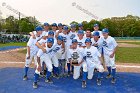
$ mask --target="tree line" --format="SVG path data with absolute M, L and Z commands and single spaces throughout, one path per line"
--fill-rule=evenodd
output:
M 140 35 L 140 17 L 138 16 L 128 15 L 125 17 L 116 17 L 101 19 L 103 20 L 99 21 L 93 19 L 89 22 L 85 21 L 81 22 L 83 25 L 85 31 L 88 27 L 92 32 L 93 30 L 93 25 L 96 23 L 98 23 L 100 27 L 100 30 L 104 28 L 108 28 L 110 32 L 111 37 L 112 36 L 119 37 L 139 37 Z M 31 21 L 31 17 L 21 18 L 20 20 L 13 17 L 14 16 L 10 16 L 3 21 L 5 22 L 1 21 L 0 22 L 0 31 L 2 31 L 4 29 L 8 30 L 5 32 L 20 33 L 27 33 L 25 34 L 29 33 L 29 32 L 34 30 L 35 26 L 40 25 L 39 21 L 38 21 L 35 19 Z M 78 22 L 74 21 L 73 21 L 69 24 L 73 24 L 73 23 L 77 24 L 77 29 L 78 27 Z

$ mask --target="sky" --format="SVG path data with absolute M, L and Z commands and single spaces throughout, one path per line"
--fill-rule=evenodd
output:
M 79 23 L 83 21 L 88 21 L 88 22 L 93 19 L 100 20 L 104 18 L 119 17 L 123 16 L 127 16 L 129 14 L 136 16 L 140 16 L 140 0 L 0 0 L 0 15 L 4 18 L 5 18 L 10 15 L 12 15 L 16 17 L 18 17 L 19 16 L 12 11 L 7 8 L 7 5 L 9 8 L 9 6 L 13 9 L 20 11 L 23 14 L 27 16 L 35 16 L 39 22 L 40 21 L 42 23 L 47 22 L 51 24 L 55 22 L 56 23 L 60 23 L 69 24 L 73 21 L 79 22 Z

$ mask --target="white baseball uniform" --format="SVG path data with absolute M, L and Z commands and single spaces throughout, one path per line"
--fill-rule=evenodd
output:
M 92 45 L 97 44 L 97 46 L 95 46 L 102 55 L 102 53 L 103 41 L 102 37 L 101 37 L 97 40 L 99 41 L 95 41 L 95 39 L 93 38 L 91 39 L 92 43 Z
M 69 49 L 69 47 L 70 47 L 68 43 L 69 43 L 68 40 L 68 35 L 63 33 L 58 34 L 63 37 L 63 41 L 65 44 L 65 51 L 62 55 L 61 59 L 67 59 L 66 55 L 67 57 L 67 49 Z
M 86 38 L 84 36 L 83 39 L 79 39 L 79 37 L 77 37 L 73 39 L 77 39 L 78 43 L 78 46 L 80 47 L 83 46 L 81 47 L 86 46 L 85 43 Z
M 103 44 L 104 58 L 106 66 L 109 66 L 107 67 L 111 66 L 112 68 L 116 68 L 115 63 L 115 54 L 113 58 L 110 58 L 110 56 L 113 52 L 114 50 L 117 46 L 118 45 L 114 38 L 110 36 L 109 35 L 107 39 L 103 38 Z
M 37 41 L 41 38 L 41 36 L 37 37 L 36 38 L 35 40 L 32 36 L 31 36 L 28 42 L 27 41 L 27 46 L 30 47 L 30 57 L 28 60 L 27 58 L 29 55 L 27 52 L 26 56 L 25 60 L 26 60 L 25 64 L 26 68 L 27 66 L 28 68 L 31 63 L 33 58 L 34 58 L 35 64 L 36 66 L 37 62 L 37 55 L 36 55 L 38 51 L 39 50 L 37 46 L 35 45 Z
M 59 66 L 59 62 L 58 59 L 60 59 L 62 55 L 63 49 L 62 50 L 62 45 L 55 44 L 53 47 L 53 49 L 51 53 L 49 54 L 53 55 L 51 57 L 52 62 L 56 68 L 57 67 Z
M 71 44 L 72 46 L 72 39 L 77 38 L 77 32 L 76 31 L 74 32 L 70 31 L 68 35 L 68 42 L 69 42 L 68 44 L 69 48 Z
M 81 50 L 78 46 L 76 49 L 69 49 L 68 54 L 68 60 L 69 58 L 72 59 L 72 56 L 76 53 L 78 56 L 78 60 L 77 58 L 79 64 L 82 60 L 83 62 L 83 57 L 82 52 L 83 54 L 83 47 Z M 87 72 L 87 66 L 86 62 L 84 62 L 79 66 L 74 66 L 74 72 L 73 77 L 74 79 L 78 79 L 80 75 L 80 68 L 83 67 L 83 71 L 86 72 Z
M 52 62 L 51 57 L 52 55 L 51 54 L 53 50 L 53 47 L 49 48 L 47 46 L 46 44 L 46 53 L 43 53 L 43 52 L 40 48 L 37 54 L 38 57 L 40 57 L 40 62 L 42 66 L 42 62 L 45 62 L 46 66 L 47 67 L 49 72 L 52 72 L 53 67 L 52 66 Z
M 92 79 L 94 70 L 96 68 L 99 72 L 103 72 L 104 70 L 103 66 L 102 66 L 100 61 L 99 58 L 100 56 L 101 58 L 101 55 L 97 49 L 96 47 L 92 46 L 89 48 L 85 47 L 87 48 L 84 49 L 83 56 L 86 57 L 86 61 L 88 69 L 88 79 Z

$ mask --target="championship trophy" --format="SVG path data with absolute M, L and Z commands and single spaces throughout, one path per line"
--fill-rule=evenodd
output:
M 72 64 L 78 64 L 78 60 L 79 56 L 77 52 L 74 52 L 72 55 Z

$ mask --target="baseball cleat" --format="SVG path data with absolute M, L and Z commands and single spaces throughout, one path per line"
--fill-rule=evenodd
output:
M 101 79 L 97 79 L 97 85 L 100 86 L 101 84 Z
M 44 77 L 44 75 L 42 71 L 39 76 L 42 77 Z
M 59 79 L 60 78 L 58 74 L 54 74 L 53 77 L 56 77 L 54 78 Z
M 114 78 L 112 78 L 111 83 L 114 84 L 116 83 L 116 79 Z
M 109 74 L 105 77 L 107 78 L 111 78 L 111 75 Z
M 54 82 L 49 78 L 45 80 L 46 83 L 50 83 L 50 84 Z
M 24 81 L 28 79 L 27 75 L 24 75 L 23 79 Z
M 33 82 L 33 87 L 34 89 L 38 88 L 37 82 Z
M 69 77 L 70 76 L 70 72 L 69 71 L 67 76 Z
M 86 88 L 86 81 L 82 81 L 82 88 Z

